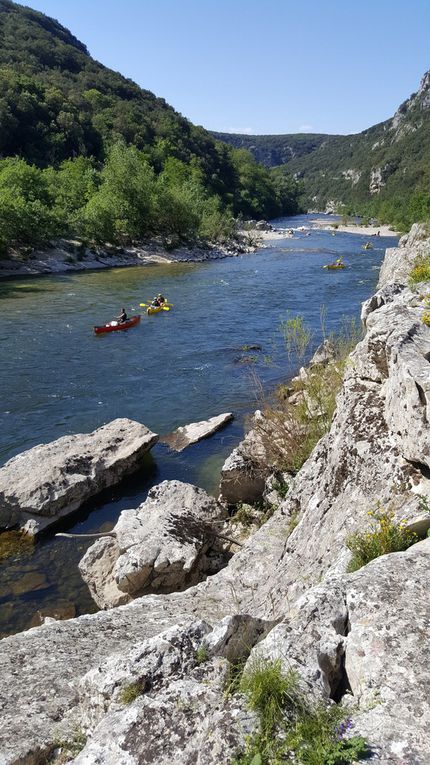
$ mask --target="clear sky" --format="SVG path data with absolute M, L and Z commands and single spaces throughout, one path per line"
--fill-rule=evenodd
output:
M 430 0 L 246 0 L 31 0 L 27 4 L 57 19 L 86 44 L 92 56 L 163 98 L 191 121 L 213 130 L 259 134 L 305 132 L 350 133 L 359 131 L 391 116 L 402 101 L 418 88 L 420 78 L 430 67 Z

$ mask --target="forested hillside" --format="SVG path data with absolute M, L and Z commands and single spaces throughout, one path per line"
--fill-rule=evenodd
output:
M 217 134 L 219 138 L 235 146 L 245 146 L 266 165 L 271 165 L 276 161 L 303 182 L 306 206 L 310 209 L 339 209 L 345 211 L 377 216 L 380 220 L 390 222 L 406 230 L 415 220 L 428 220 L 430 216 L 430 71 L 421 80 L 419 90 L 400 106 L 393 118 L 372 127 L 358 134 L 343 136 L 310 135 L 244 136 Z
M 297 184 L 282 171 L 273 174 L 256 162 L 248 152 L 235 150 L 216 140 L 203 128 L 195 126 L 179 114 L 162 99 L 92 59 L 85 46 L 57 22 L 40 13 L 6 0 L 0 0 L 0 251 L 25 244 L 40 244 L 54 236 L 68 234 L 98 241 L 122 242 L 159 232 L 186 239 L 198 235 L 214 238 L 230 236 L 233 216 L 268 217 L 297 210 Z
M 212 135 L 218 140 L 222 141 L 236 148 L 243 148 L 251 152 L 257 161 L 268 167 L 275 167 L 289 162 L 290 160 L 304 156 L 313 152 L 323 144 L 335 140 L 337 136 L 318 134 L 262 135 L 252 135 L 221 133 L 212 131 Z

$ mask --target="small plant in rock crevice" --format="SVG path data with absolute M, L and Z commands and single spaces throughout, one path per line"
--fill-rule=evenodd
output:
M 196 662 L 199 666 L 200 665 L 204 663 L 209 660 L 209 655 L 206 646 L 203 644 L 197 648 L 195 656 Z
M 250 709 L 258 715 L 259 727 L 255 733 L 247 738 L 244 749 L 234 761 L 234 765 L 280 765 L 285 762 L 297 765 L 347 765 L 367 756 L 367 745 L 361 736 L 351 736 L 352 720 L 345 718 L 345 711 L 335 704 L 330 705 L 309 701 L 301 691 L 297 674 L 291 670 L 283 674 L 280 661 L 257 661 L 250 669 L 244 672 L 238 684 L 238 690 L 246 696 Z
M 131 683 L 123 688 L 119 696 L 119 701 L 123 704 L 127 705 L 132 703 L 134 701 L 141 695 L 144 693 L 144 684 L 140 681 L 136 681 Z
M 49 765 L 64 765 L 75 759 L 85 746 L 87 741 L 87 737 L 80 728 L 76 728 L 70 738 L 66 740 L 58 740 L 54 742 L 54 751 L 48 761 Z
M 413 267 L 410 272 L 409 277 L 409 282 L 411 286 L 413 286 L 421 282 L 425 282 L 430 281 L 430 255 L 419 255 L 414 261 Z
M 352 555 L 348 568 L 348 572 L 353 572 L 364 566 L 372 560 L 389 553 L 403 551 L 418 541 L 418 535 L 406 528 L 406 522 L 395 523 L 393 511 L 381 508 L 368 512 L 371 522 L 371 527 L 368 531 L 360 532 L 355 532 L 347 537 L 346 544 Z

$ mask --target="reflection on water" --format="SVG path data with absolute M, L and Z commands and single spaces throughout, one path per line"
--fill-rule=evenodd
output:
M 0 283 L 0 348 L 2 373 L 0 383 L 0 464 L 27 448 L 72 433 L 87 432 L 117 417 L 129 417 L 144 423 L 157 433 L 166 433 L 180 425 L 233 410 L 237 419 L 216 435 L 176 455 L 160 444 L 154 449 L 144 471 L 94 501 L 68 523 L 76 533 L 111 528 L 122 509 L 138 505 L 154 483 L 171 478 L 194 482 L 215 493 L 223 460 L 243 435 L 243 417 L 256 406 L 254 371 L 267 387 L 294 373 L 296 364 L 283 351 L 278 327 L 283 317 L 301 313 L 314 330 L 314 346 L 321 340 L 320 306 L 327 306 L 326 330 L 334 330 L 343 315 L 358 316 L 361 301 L 372 293 L 385 246 L 393 246 L 397 240 L 379 237 L 374 250 L 360 250 L 365 237 L 316 231 L 310 236 L 268 242 L 269 247 L 254 254 L 205 263 L 156 265 L 107 271 L 17 280 Z M 57 539 L 50 534 L 40 541 L 31 557 L 0 563 L 0 633 L 28 627 L 38 610 L 53 610 L 70 616 L 96 609 L 79 575 L 76 565 L 91 541 Z M 123 305 L 130 314 L 143 310 L 138 305 L 160 291 L 174 303 L 174 309 L 148 317 L 144 314 L 139 328 L 95 337 L 91 328 L 117 315 Z M 348 268 L 340 272 L 326 272 L 321 266 L 343 254 Z M 295 221 L 285 220 L 280 225 L 306 225 L 305 215 Z M 261 345 L 261 351 L 246 348 Z

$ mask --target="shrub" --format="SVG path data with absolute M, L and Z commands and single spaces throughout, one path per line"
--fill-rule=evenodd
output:
M 86 736 L 80 728 L 76 728 L 70 739 L 64 740 L 58 740 L 54 742 L 54 751 L 48 762 L 54 765 L 65 765 L 65 763 L 71 762 L 82 751 L 86 744 L 87 738 Z
M 412 286 L 416 284 L 421 282 L 425 282 L 430 280 L 430 255 L 420 255 L 414 260 L 414 264 L 409 276 L 409 281 Z
M 269 735 L 275 728 L 281 724 L 288 709 L 293 708 L 298 704 L 297 685 L 297 675 L 291 670 L 285 676 L 282 672 L 280 660 L 273 662 L 256 661 L 249 671 L 245 672 L 242 676 L 239 686 L 240 691 L 247 697 L 250 709 L 256 712 L 259 717 L 262 735 Z
M 244 503 L 238 503 L 236 506 L 235 511 L 232 517 L 232 520 L 241 524 L 246 527 L 252 526 L 256 521 L 254 509 L 251 505 Z
M 344 370 L 348 355 L 361 337 L 361 331 L 356 322 L 344 319 L 341 324 L 339 333 L 328 338 L 333 350 L 333 361 L 326 365 L 319 365 L 308 370 L 307 377 L 295 382 L 295 401 L 285 394 L 285 386 L 281 384 L 275 395 L 276 400 L 274 405 L 269 405 L 264 399 L 263 387 L 259 384 L 258 389 L 263 399 L 260 407 L 264 413 L 264 418 L 258 421 L 255 427 L 261 438 L 268 460 L 277 471 L 295 473 L 300 469 L 321 437 L 329 430 L 336 405 L 336 396 L 342 384 Z M 299 315 L 283 322 L 281 327 L 288 353 L 293 354 L 295 358 L 302 359 L 308 352 L 312 334 L 303 322 L 303 317 Z M 325 313 L 322 308 L 321 315 L 322 328 L 324 333 Z
M 394 515 L 392 511 L 382 509 L 378 509 L 368 513 L 372 520 L 372 527 L 369 531 L 352 533 L 346 540 L 346 544 L 353 555 L 348 567 L 349 572 L 356 571 L 374 559 L 384 554 L 406 550 L 418 540 L 417 535 L 406 528 L 404 522 L 397 524 L 394 520 Z

